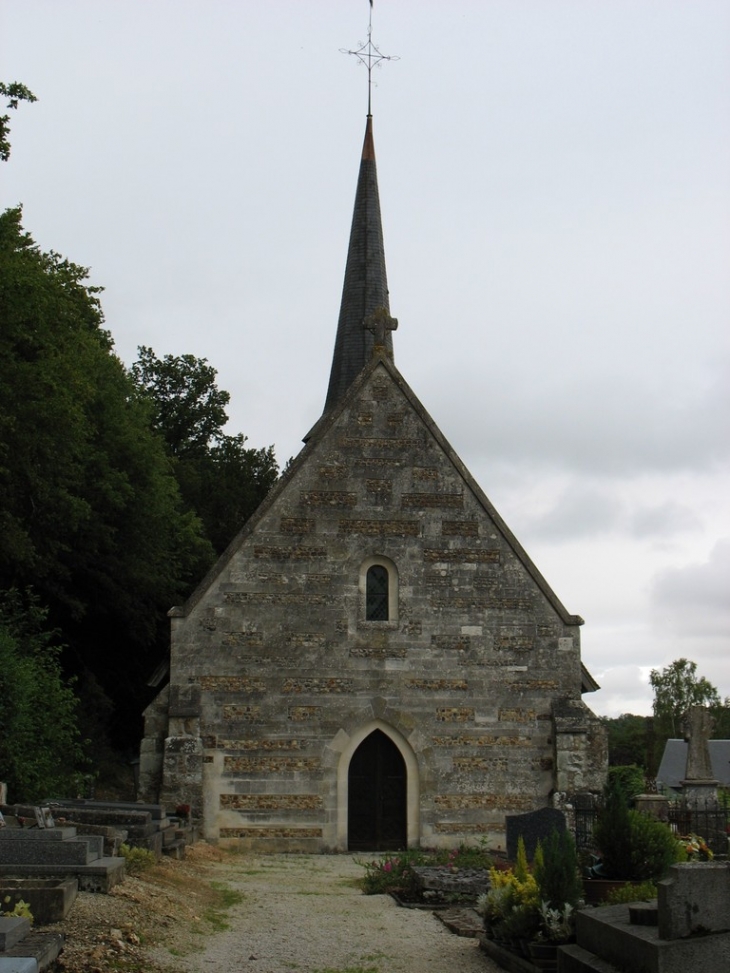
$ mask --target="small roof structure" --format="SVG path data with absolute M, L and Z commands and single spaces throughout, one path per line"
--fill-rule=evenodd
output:
M 657 783 L 675 790 L 681 790 L 682 782 L 685 778 L 688 748 L 687 741 L 680 739 L 669 739 L 666 743 L 664 752 L 657 775 Z M 721 785 L 730 786 L 730 740 L 709 740 L 708 745 L 711 764 L 714 776 Z

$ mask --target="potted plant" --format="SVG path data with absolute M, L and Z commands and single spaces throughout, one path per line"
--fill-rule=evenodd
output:
M 477 910 L 484 918 L 486 936 L 499 944 L 522 950 L 522 945 L 535 936 L 539 928 L 539 900 L 537 884 L 528 867 L 523 839 L 518 840 L 518 852 L 514 867 L 506 870 L 499 870 L 494 867 L 490 868 L 490 890 L 478 898 Z
M 574 911 L 582 899 L 582 888 L 579 874 L 577 852 L 572 836 L 566 831 L 553 831 L 544 847 L 539 846 L 535 857 L 534 874 L 540 899 L 538 910 L 539 930 L 528 948 L 533 964 L 544 970 L 557 969 L 557 947 L 571 941 L 574 936 Z
M 611 789 L 607 793 L 593 836 L 600 856 L 587 870 L 583 885 L 586 901 L 593 904 L 603 901 L 610 892 L 624 884 L 660 880 L 668 869 L 682 854 L 675 837 L 667 825 L 656 819 L 629 808 L 619 789 Z

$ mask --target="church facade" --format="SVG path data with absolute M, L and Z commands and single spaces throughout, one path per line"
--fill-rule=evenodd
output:
M 484 836 L 492 847 L 504 847 L 505 816 L 546 806 L 556 793 L 601 790 L 607 759 L 604 731 L 581 697 L 596 686 L 580 660 L 580 617 L 568 613 L 395 367 L 376 176 L 371 120 L 368 116 L 326 409 L 293 463 L 186 604 L 171 611 L 170 682 L 147 709 L 140 765 L 141 794 L 145 799 L 190 804 L 209 840 L 230 840 L 260 851 L 338 851 L 450 846 Z

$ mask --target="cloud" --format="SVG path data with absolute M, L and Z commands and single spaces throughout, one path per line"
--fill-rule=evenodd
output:
M 550 509 L 526 524 L 526 528 L 533 537 L 550 540 L 567 538 L 574 539 L 612 531 L 620 521 L 622 510 L 622 502 L 609 491 L 575 482 L 568 487 Z
M 652 604 L 661 628 L 668 629 L 684 637 L 692 637 L 696 639 L 719 638 L 725 645 L 726 651 L 730 646 L 730 537 L 716 543 L 706 562 L 668 569 L 655 576 L 651 591 Z
M 488 456 L 492 462 L 508 461 L 528 470 L 562 470 L 621 478 L 656 472 L 711 471 L 730 461 L 730 381 L 718 364 L 709 375 L 683 376 L 678 362 L 662 376 L 637 374 L 633 366 L 614 371 L 610 362 L 592 367 L 590 376 L 569 371 L 562 375 L 549 366 L 546 374 L 540 374 L 541 357 L 529 352 L 520 362 L 520 374 L 510 374 L 508 369 L 495 370 L 487 382 L 462 361 L 458 371 L 446 372 L 439 383 L 443 389 L 459 389 L 458 395 L 439 395 L 437 404 L 425 403 L 446 430 L 459 429 L 460 451 Z M 479 409 L 465 409 L 465 403 L 479 403 Z M 531 344 L 529 333 L 524 339 Z
M 601 687 L 598 692 L 584 697 L 587 704 L 595 711 L 607 716 L 614 717 L 627 713 L 642 715 L 650 715 L 652 711 L 652 700 L 651 693 L 647 691 L 648 683 L 648 672 L 642 667 L 635 665 L 620 665 L 591 672 Z
M 638 538 L 666 538 L 680 532 L 697 529 L 702 525 L 699 518 L 690 507 L 670 501 L 651 506 L 640 506 L 631 513 L 629 519 L 629 525 L 631 533 Z

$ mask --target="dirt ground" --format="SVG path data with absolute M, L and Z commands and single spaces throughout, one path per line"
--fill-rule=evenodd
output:
M 129 876 L 107 894 L 80 892 L 65 921 L 42 929 L 61 931 L 65 938 L 64 948 L 54 968 L 61 973 L 110 973 L 114 971 L 159 971 L 174 973 L 176 960 L 170 953 L 170 964 L 155 962 L 150 955 L 152 949 L 169 947 L 186 953 L 198 950 L 205 937 L 220 931 L 226 909 L 226 897 L 221 889 L 215 887 L 215 867 L 229 856 L 204 842 L 188 848 L 185 860 L 163 859 L 152 868 L 140 874 Z
M 54 927 L 65 934 L 66 944 L 56 966 L 57 973 L 203 973 L 419 973 L 494 973 L 497 969 L 473 940 L 452 935 L 430 912 L 398 908 L 389 896 L 363 896 L 358 886 L 363 869 L 349 856 L 256 856 L 227 852 L 201 842 L 188 849 L 185 861 L 163 860 L 147 872 L 129 877 L 107 895 L 80 893 L 66 921 Z

